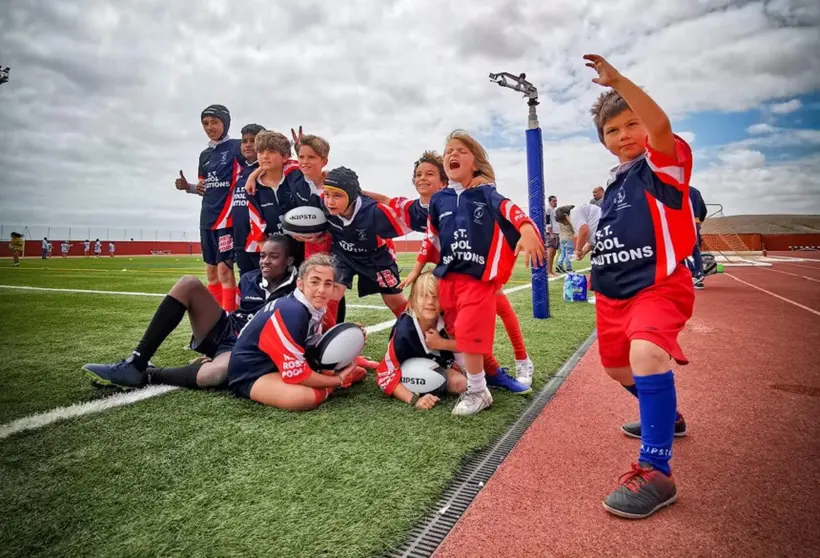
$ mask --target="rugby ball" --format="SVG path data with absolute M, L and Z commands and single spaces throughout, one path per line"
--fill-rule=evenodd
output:
M 447 378 L 447 373 L 445 369 L 433 360 L 425 358 L 411 358 L 401 363 L 400 367 L 401 371 L 401 381 L 404 386 L 410 390 L 418 394 L 424 394 L 436 392 L 445 389 Z
M 341 323 L 329 329 L 321 338 L 316 347 L 316 358 L 321 369 L 338 371 L 349 365 L 360 355 L 365 343 L 365 336 L 361 329 L 358 325 L 350 323 Z
M 303 206 L 294 209 L 286 213 L 281 223 L 283 231 L 290 234 L 309 234 L 323 232 L 328 228 L 327 220 L 322 209 L 308 206 Z

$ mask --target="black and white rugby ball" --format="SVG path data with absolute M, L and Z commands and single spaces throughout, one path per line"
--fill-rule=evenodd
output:
M 410 390 L 419 394 L 423 394 L 435 392 L 443 390 L 447 380 L 447 374 L 446 370 L 436 362 L 430 359 L 424 358 L 411 358 L 401 363 L 400 367 L 402 384 Z
M 290 234 L 308 234 L 324 232 L 328 226 L 327 220 L 322 209 L 308 206 L 302 206 L 294 209 L 286 213 L 281 223 L 283 231 Z
M 319 366 L 323 370 L 333 370 L 338 371 L 349 365 L 360 355 L 365 343 L 365 336 L 361 329 L 358 325 L 350 323 L 341 323 L 329 329 L 322 337 L 316 347 L 316 356 Z

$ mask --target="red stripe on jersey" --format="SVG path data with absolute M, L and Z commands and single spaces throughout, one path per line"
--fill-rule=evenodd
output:
M 249 216 L 250 232 L 249 232 L 245 249 L 246 252 L 257 252 L 261 251 L 262 242 L 265 236 L 265 232 L 266 224 L 260 213 L 257 210 L 250 202 L 247 207 Z
M 403 197 L 390 198 L 389 206 L 405 224 L 409 229 L 411 226 L 411 221 L 409 209 L 414 201 Z
M 417 261 L 423 263 L 433 262 L 437 263 L 440 259 L 440 242 L 438 232 L 432 224 L 430 216 L 428 214 L 427 230 L 424 238 L 421 243 Z
M 687 198 L 693 161 L 691 148 L 683 139 L 675 135 L 675 146 L 676 156 L 672 157 L 664 153 L 655 150 L 649 145 L 647 137 L 647 146 L 646 159 L 650 168 L 661 181 L 682 191 Z
M 494 223 L 493 234 L 487 256 L 484 272 L 482 275 L 482 281 L 493 281 L 497 276 L 499 272 L 499 267 L 501 263 L 502 250 L 504 241 L 503 235 L 498 225 Z
M 662 281 L 667 275 L 668 263 L 669 257 L 674 257 L 674 253 L 670 242 L 668 245 L 664 236 L 664 229 L 667 225 L 665 216 L 661 215 L 665 208 L 657 200 L 646 191 L 645 194 L 653 224 L 653 228 L 655 239 L 656 262 L 655 277 L 655 283 Z
M 395 352 L 394 343 L 394 339 L 391 338 L 386 354 L 380 363 L 376 371 L 376 382 L 386 395 L 391 396 L 401 380 L 401 371 L 399 365 L 398 359 Z
M 276 310 L 260 332 L 258 347 L 267 354 L 276 365 L 285 383 L 299 383 L 313 373 L 304 358 L 304 350 L 301 346 L 294 342 L 283 321 L 279 310 Z
M 523 210 L 511 201 L 507 199 L 501 202 L 500 209 L 501 216 L 512 224 L 520 232 L 521 227 L 525 224 L 531 224 L 533 227 L 541 239 L 541 234 L 535 224 L 526 214 Z
M 211 230 L 216 230 L 233 226 L 232 225 L 232 220 L 231 213 L 233 197 L 238 177 L 242 169 L 236 160 L 234 160 L 230 187 L 229 192 L 224 205 Z
M 411 232 L 409 226 L 403 220 L 398 218 L 396 214 L 389 206 L 377 202 L 377 207 L 384 213 L 396 232 L 398 236 L 402 236 Z

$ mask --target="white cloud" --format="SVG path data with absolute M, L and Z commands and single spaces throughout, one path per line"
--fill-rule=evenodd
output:
M 757 123 L 746 128 L 747 133 L 755 135 L 759 135 L 768 134 L 773 132 L 778 129 L 767 123 Z
M 695 132 L 689 131 L 681 131 L 676 133 L 691 146 L 695 146 L 696 136 Z
M 786 102 L 781 103 L 773 104 L 769 106 L 769 110 L 774 114 L 788 114 L 796 111 L 800 109 L 802 105 L 800 99 L 793 99 Z
M 820 20 L 813 2 L 746 2 L 738 5 L 728 0 L 643 3 L 627 0 L 591 4 L 524 0 L 514 3 L 418 0 L 338 2 L 333 5 L 250 1 L 229 10 L 223 2 L 151 2 L 127 0 L 114 4 L 90 0 L 79 6 L 42 0 L 8 0 L 0 17 L 0 48 L 13 79 L 0 89 L 0 126 L 7 140 L 0 157 L 0 223 L 97 225 L 196 230 L 199 199 L 174 191 L 172 181 L 181 167 L 191 177 L 205 140 L 198 123 L 201 109 L 216 101 L 232 109 L 234 136 L 245 123 L 256 122 L 281 131 L 300 125 L 331 140 L 331 164 L 355 168 L 364 187 L 390 194 L 409 194 L 411 162 L 425 149 L 442 149 L 445 134 L 457 126 L 516 147 L 490 150 L 501 188 L 526 206 L 526 168 L 523 150 L 527 106 L 515 94 L 489 83 L 488 72 L 525 71 L 541 92 L 539 111 L 545 135 L 566 138 L 545 143 L 545 176 L 548 190 L 569 202 L 586 201 L 592 188 L 603 181 L 615 160 L 594 140 L 580 135 L 591 131 L 589 107 L 600 92 L 580 57 L 588 51 L 599 52 L 650 92 L 674 118 L 705 109 L 738 110 L 820 89 L 820 57 L 805 55 L 820 50 L 816 27 Z
M 737 149 L 724 152 L 718 155 L 720 161 L 730 167 L 741 169 L 748 169 L 761 168 L 765 165 L 766 159 L 763 153 L 754 150 L 744 149 Z

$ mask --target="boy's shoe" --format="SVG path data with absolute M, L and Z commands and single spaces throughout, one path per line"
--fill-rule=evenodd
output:
M 519 383 L 531 388 L 534 369 L 533 363 L 528 355 L 527 358 L 523 360 L 515 360 L 516 378 Z
M 475 392 L 466 391 L 462 393 L 452 411 L 452 415 L 463 416 L 475 414 L 490 407 L 493 401 L 492 396 L 489 390 L 486 388 L 481 391 Z
M 146 375 L 133 364 L 133 355 L 126 359 L 122 360 L 117 363 L 105 364 L 85 364 L 82 369 L 86 375 L 97 385 L 118 387 L 124 389 L 131 389 L 141 387 L 146 384 Z
M 566 273 L 566 272 L 565 268 L 561 265 L 556 265 L 555 268 L 556 273 Z
M 531 393 L 532 391 L 531 387 L 515 379 L 508 373 L 507 368 L 499 368 L 494 376 L 487 374 L 485 376 L 487 385 L 493 387 L 501 388 L 516 394 L 523 395 Z
M 702 278 L 699 278 L 693 282 L 693 287 L 696 289 L 701 290 L 705 288 L 705 286 L 704 282 Z
M 620 486 L 608 495 L 603 504 L 604 508 L 609 512 L 620 517 L 631 519 L 640 519 L 648 517 L 661 508 L 674 503 L 677 497 L 676 487 L 673 479 L 644 462 L 633 464 L 631 470 L 619 478 Z
M 622 425 L 622 432 L 627 436 L 640 439 L 641 437 L 641 424 L 638 420 L 638 422 L 627 423 Z M 687 427 L 683 415 L 679 414 L 674 426 L 674 437 L 682 437 L 686 435 L 687 431 Z

